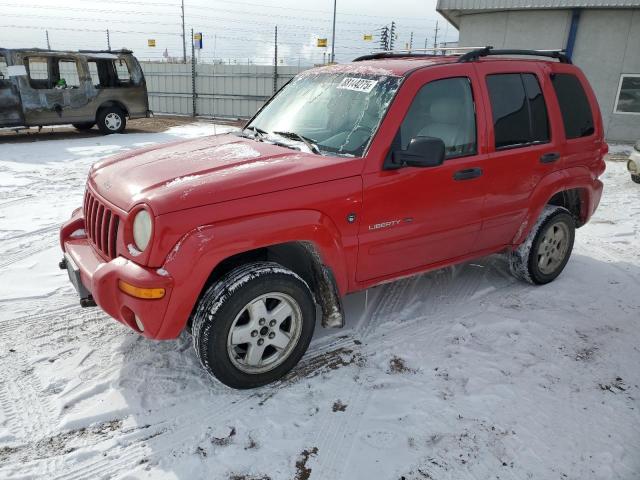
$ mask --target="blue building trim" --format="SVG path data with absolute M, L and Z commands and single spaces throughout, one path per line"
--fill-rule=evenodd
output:
M 572 58 L 574 48 L 577 35 L 581 12 L 582 9 L 576 8 L 572 10 L 571 23 L 567 39 L 565 51 L 566 56 L 571 60 Z

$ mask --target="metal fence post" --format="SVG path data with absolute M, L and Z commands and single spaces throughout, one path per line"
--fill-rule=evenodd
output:
M 192 46 L 191 51 L 191 62 L 192 92 L 192 116 L 195 117 L 197 116 L 197 103 L 196 80 L 196 68 L 195 51 L 195 47 L 193 39 L 194 37 L 194 32 L 191 28 L 191 42 Z
M 277 86 L 278 74 L 278 45 L 277 36 L 278 38 L 277 24 L 275 27 L 275 37 L 274 42 L 275 40 L 274 47 L 275 45 L 274 54 L 274 62 L 273 83 L 273 93 L 275 94 L 278 88 Z

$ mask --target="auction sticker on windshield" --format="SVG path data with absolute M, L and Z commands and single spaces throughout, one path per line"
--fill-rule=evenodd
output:
M 361 78 L 345 77 L 342 81 L 337 88 L 369 93 L 374 88 L 378 81 L 369 79 Z

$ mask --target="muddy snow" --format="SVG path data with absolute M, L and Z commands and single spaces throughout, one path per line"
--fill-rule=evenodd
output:
M 233 391 L 203 373 L 186 333 L 176 341 L 156 342 L 143 339 L 96 309 L 82 309 L 65 273 L 58 269 L 57 228 L 82 201 L 84 179 L 92 162 L 111 154 L 146 145 L 214 133 L 210 123 L 175 127 L 163 133 L 135 133 L 1 144 L 0 150 L 0 478 L 93 479 L 109 478 L 190 479 L 384 479 L 638 479 L 640 473 L 640 186 L 632 183 L 622 162 L 608 162 L 603 201 L 591 223 L 578 231 L 574 254 L 561 278 L 550 285 L 536 288 L 511 278 L 505 258 L 495 256 L 382 286 L 346 298 L 347 328 L 340 330 L 318 330 L 309 351 L 297 369 L 281 382 L 252 391 Z

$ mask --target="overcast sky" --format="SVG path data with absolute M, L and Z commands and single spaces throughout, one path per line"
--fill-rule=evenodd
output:
M 0 0 L 0 47 L 46 47 L 45 29 L 49 29 L 51 49 L 107 49 L 106 28 L 110 30 L 111 48 L 131 48 L 140 59 L 161 59 L 166 48 L 170 56 L 182 57 L 180 0 L 65 0 L 58 2 L 47 0 L 29 0 L 27 7 L 23 0 Z M 200 53 L 203 62 L 215 58 L 230 59 L 244 63 L 249 59 L 257 63 L 273 63 L 274 26 L 278 26 L 278 51 L 285 64 L 323 62 L 323 52 L 330 52 L 333 0 L 303 2 L 291 0 L 185 0 L 185 20 L 188 38 L 191 28 L 204 34 L 204 48 Z M 438 40 L 455 41 L 458 34 L 435 10 L 436 0 L 395 0 L 391 2 L 370 0 L 337 0 L 336 60 L 343 63 L 378 47 L 379 28 L 395 20 L 397 28 L 396 48 L 405 48 L 413 31 L 413 48 L 424 48 L 426 39 L 432 47 L 437 20 L 439 24 Z M 329 49 L 316 47 L 317 38 L 329 38 Z M 374 34 L 374 42 L 363 41 L 363 34 Z M 147 47 L 148 38 L 156 41 L 156 48 Z

